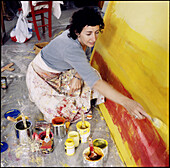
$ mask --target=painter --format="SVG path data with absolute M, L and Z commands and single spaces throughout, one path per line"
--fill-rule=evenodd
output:
M 84 7 L 74 13 L 73 14 L 70 20 L 70 24 L 64 32 L 56 37 L 38 53 L 32 62 L 28 66 L 26 77 L 26 83 L 28 88 L 30 100 L 35 103 L 44 116 L 44 118 L 47 122 L 51 122 L 53 118 L 59 116 L 72 123 L 76 122 L 81 119 L 82 112 L 86 116 L 92 113 L 91 106 L 91 100 L 96 98 L 96 105 L 104 103 L 105 97 L 125 107 L 130 114 L 137 117 L 138 119 L 142 119 L 148 116 L 141 105 L 135 101 L 123 95 L 102 79 L 98 71 L 93 68 L 90 64 L 90 58 L 92 49 L 94 46 L 99 34 L 104 30 L 104 22 L 100 12 L 91 7 Z

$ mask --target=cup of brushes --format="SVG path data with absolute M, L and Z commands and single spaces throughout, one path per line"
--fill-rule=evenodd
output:
M 50 126 L 45 129 L 47 130 L 40 133 L 38 138 L 40 142 L 40 149 L 42 153 L 47 154 L 51 153 L 53 151 L 54 147 L 54 138 L 53 134 L 50 130 Z
M 19 120 L 15 119 L 14 121 L 16 122 L 14 126 L 16 136 L 17 142 L 19 145 L 23 145 L 28 144 L 29 141 L 31 140 L 33 132 L 33 126 L 31 121 L 26 119 L 25 115 L 22 112 L 20 116 L 21 117 L 21 121 L 19 118 Z
M 90 124 L 87 120 L 86 122 L 85 119 L 84 113 L 85 112 L 81 111 L 81 115 L 82 121 L 80 121 L 76 124 L 77 132 L 79 133 L 80 137 L 81 143 L 87 143 L 88 142 L 88 138 L 90 134 Z

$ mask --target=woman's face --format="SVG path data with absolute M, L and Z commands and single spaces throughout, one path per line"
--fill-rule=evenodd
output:
M 83 46 L 93 47 L 95 43 L 95 42 L 97 39 L 99 32 L 99 25 L 95 26 L 85 26 L 79 35 L 77 32 L 78 39 L 82 46 L 85 47 Z

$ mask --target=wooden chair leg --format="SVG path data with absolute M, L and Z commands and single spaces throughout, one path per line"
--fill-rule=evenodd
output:
M 49 33 L 49 37 L 52 37 L 52 16 L 50 15 L 52 15 L 51 11 L 49 12 L 48 13 L 48 27 Z
M 45 14 L 41 13 L 41 19 L 42 25 L 45 25 L 44 15 Z M 43 33 L 45 33 L 45 27 L 44 26 L 42 27 Z
M 2 6 L 1 11 L 1 26 L 2 30 L 1 35 L 1 45 L 3 45 L 3 41 L 4 37 L 6 34 L 4 21 L 3 16 L 3 12 L 4 8 L 3 1 L 1 3 Z M 3 34 L 3 35 L 2 36 L 2 34 Z
M 35 31 L 38 39 L 39 41 L 41 39 L 39 33 L 36 21 L 36 18 L 34 17 L 36 17 L 34 13 L 31 13 L 32 15 L 33 22 Z

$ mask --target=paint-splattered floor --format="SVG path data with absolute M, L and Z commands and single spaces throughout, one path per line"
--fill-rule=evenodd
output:
M 4 116 L 5 112 L 11 109 L 17 109 L 21 110 L 17 100 L 23 101 L 24 110 L 24 114 L 29 117 L 32 122 L 34 127 L 36 120 L 43 119 L 43 116 L 36 106 L 29 100 L 25 80 L 25 76 L 28 65 L 35 56 L 34 49 L 33 51 L 34 44 L 38 42 L 49 41 L 55 36 L 62 30 L 64 30 L 69 22 L 69 18 L 73 12 L 78 9 L 75 8 L 62 11 L 62 14 L 59 20 L 53 17 L 52 24 L 52 37 L 50 40 L 48 36 L 48 31 L 42 36 L 41 34 L 41 41 L 38 41 L 34 32 L 33 36 L 30 40 L 23 44 L 16 43 L 12 41 L 8 38 L 11 30 L 16 23 L 17 18 L 15 18 L 11 21 L 5 21 L 6 30 L 7 34 L 7 39 L 5 43 L 1 48 L 1 67 L 13 61 L 15 70 L 11 72 L 9 71 L 5 71 L 1 73 L 1 76 L 7 76 L 8 88 L 7 90 L 1 90 L 1 142 L 8 142 L 8 148 L 5 152 L 1 153 L 1 166 L 4 167 L 22 167 L 26 166 L 33 167 L 53 167 L 69 167 L 84 167 L 82 153 L 85 148 L 88 147 L 88 143 L 80 144 L 76 149 L 76 153 L 72 156 L 67 156 L 65 153 L 64 145 L 67 135 L 62 139 L 54 138 L 54 150 L 51 154 L 32 153 L 30 147 L 31 146 L 20 147 L 22 146 L 17 145 L 15 134 L 14 126 L 14 122 L 8 121 Z M 110 132 L 102 115 L 101 112 L 96 109 L 93 112 L 93 119 L 89 121 L 91 124 L 91 134 L 94 139 L 99 138 L 103 138 L 107 140 L 109 145 L 108 146 L 109 148 L 108 157 L 103 166 L 106 167 L 124 167 L 124 165 L 120 158 L 114 142 L 111 137 Z M 70 126 L 69 131 L 76 130 L 76 122 Z

